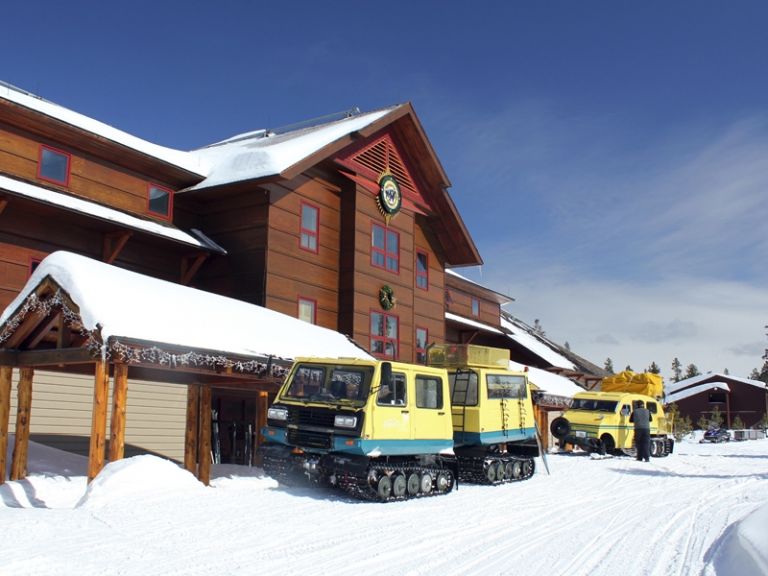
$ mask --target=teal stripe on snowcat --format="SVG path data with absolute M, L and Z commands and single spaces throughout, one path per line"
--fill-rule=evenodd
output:
M 503 431 L 501 430 L 477 433 L 475 432 L 468 432 L 454 431 L 454 440 L 457 445 L 489 445 L 507 442 L 516 442 L 535 439 L 535 428 L 526 428 Z

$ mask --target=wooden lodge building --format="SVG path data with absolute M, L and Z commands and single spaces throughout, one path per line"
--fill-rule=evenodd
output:
M 0 312 L 15 299 L 42 260 L 56 251 L 67 251 L 150 277 L 264 307 L 343 334 L 376 357 L 423 363 L 427 345 L 433 342 L 468 342 L 505 341 L 499 307 L 510 299 L 448 272 L 448 268 L 482 264 L 481 257 L 448 192 L 449 181 L 410 103 L 366 113 L 354 112 L 288 129 L 252 131 L 191 152 L 168 150 L 8 85 L 0 85 Z M 276 379 L 253 374 L 242 390 L 218 371 L 192 370 L 181 374 L 113 364 L 110 372 L 119 373 L 126 386 L 125 454 L 148 450 L 180 461 L 189 459 L 190 390 L 196 386 L 208 393 L 221 461 L 245 462 L 242 440 L 265 407 L 264 396 L 276 392 Z M 63 353 L 77 343 L 60 313 L 0 341 L 0 371 L 13 368 L 13 383 L 35 396 L 33 411 L 13 394 L 3 415 L 3 378 L 0 374 L 0 437 L 3 418 L 10 419 L 10 432 L 21 422 L 34 439 L 74 451 L 86 452 L 93 424 L 94 367 L 82 370 Z M 139 304 L 139 294 L 129 302 L 114 302 L 115 306 Z M 251 326 L 252 331 L 269 331 L 269 326 Z M 232 326 L 246 319 L 231 317 Z

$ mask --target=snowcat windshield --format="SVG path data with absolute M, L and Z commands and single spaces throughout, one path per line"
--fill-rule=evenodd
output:
M 573 410 L 580 410 L 606 412 L 615 412 L 618 405 L 618 401 L 614 401 L 580 398 L 582 399 L 574 399 L 570 408 Z
M 290 383 L 283 395 L 284 397 L 307 401 L 332 404 L 347 403 L 358 406 L 363 406 L 368 396 L 374 368 L 370 366 L 353 366 L 322 364 L 300 363 L 294 371 Z

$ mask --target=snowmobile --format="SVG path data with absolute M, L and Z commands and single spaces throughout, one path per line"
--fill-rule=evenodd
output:
M 700 441 L 700 443 L 715 443 L 728 442 L 731 440 L 731 436 L 730 432 L 726 429 L 721 427 L 710 427 L 704 434 L 703 438 Z

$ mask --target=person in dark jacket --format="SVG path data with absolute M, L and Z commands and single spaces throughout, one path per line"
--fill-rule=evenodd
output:
M 634 409 L 630 417 L 630 421 L 634 424 L 636 451 L 637 452 L 636 459 L 639 461 L 649 462 L 650 454 L 650 423 L 652 419 L 652 415 L 641 400 L 634 401 Z

